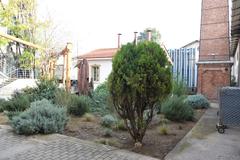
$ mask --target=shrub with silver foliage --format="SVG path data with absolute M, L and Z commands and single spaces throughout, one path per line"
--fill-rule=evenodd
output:
M 185 101 L 185 96 L 181 96 L 179 97 L 174 95 L 174 96 L 169 97 L 162 105 L 162 112 L 165 116 L 168 119 L 172 121 L 184 121 L 193 120 L 194 116 L 194 114 L 193 110 Z
M 111 115 L 104 115 L 106 116 L 102 117 L 102 121 L 101 122 L 102 126 L 106 127 L 110 127 L 109 128 L 115 124 L 116 123 L 116 119 Z
M 197 95 L 191 95 L 187 97 L 186 102 L 194 109 L 210 108 L 208 107 L 210 106 L 209 102 L 203 95 L 199 94 Z
M 23 134 L 28 135 L 41 133 L 44 134 L 57 133 L 61 133 L 63 132 L 68 120 L 67 114 L 67 110 L 64 108 L 57 107 L 54 105 L 49 101 L 45 99 L 42 99 L 44 100 L 34 102 L 32 103 L 31 104 L 30 108 L 24 112 L 23 112 L 17 116 L 13 117 L 11 121 L 12 126 L 18 134 Z

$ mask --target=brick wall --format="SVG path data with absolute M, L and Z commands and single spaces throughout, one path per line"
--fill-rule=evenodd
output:
M 198 81 L 198 92 L 206 96 L 209 100 L 213 101 L 217 101 L 218 97 L 218 89 L 224 86 L 228 86 L 230 83 L 230 74 L 231 72 L 230 68 L 231 68 L 229 64 L 199 64 L 198 67 L 198 74 L 199 72 Z
M 204 94 L 209 100 L 214 101 L 218 100 L 218 89 L 224 86 L 228 86 L 230 83 L 231 66 L 229 62 L 230 58 L 229 35 L 229 25 L 228 0 L 202 0 L 202 12 L 200 42 L 200 50 L 198 70 L 198 93 Z

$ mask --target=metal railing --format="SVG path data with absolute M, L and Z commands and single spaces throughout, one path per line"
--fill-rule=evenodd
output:
M 25 69 L 17 67 L 16 68 L 14 62 L 7 60 L 2 56 L 0 54 L 0 71 L 2 75 L 1 78 L 7 79 L 11 78 L 18 79 L 27 79 L 34 78 L 33 70 L 31 69 Z

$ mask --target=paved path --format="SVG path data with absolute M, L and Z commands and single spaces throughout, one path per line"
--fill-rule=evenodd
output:
M 165 160 L 240 160 L 240 128 L 230 128 L 226 130 L 225 134 L 220 134 L 216 131 L 215 127 L 217 122 L 217 116 L 216 114 L 218 110 L 217 108 L 208 109 L 201 119 L 193 129 L 178 144 L 165 158 Z
M 14 135 L 10 127 L 6 126 L 0 126 L 0 160 L 156 160 L 156 159 L 144 156 L 123 150 L 120 150 L 112 147 L 94 143 L 62 135 L 56 134 L 44 136 L 29 136 L 29 137 Z

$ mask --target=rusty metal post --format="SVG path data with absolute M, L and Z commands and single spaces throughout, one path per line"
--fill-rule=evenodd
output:
M 152 31 L 153 30 L 149 29 L 147 31 L 147 40 L 150 41 L 151 41 L 152 37 Z
M 139 32 L 134 32 L 134 44 L 137 45 L 137 33 Z
M 123 34 L 119 33 L 118 36 L 118 48 L 121 48 L 121 35 Z

